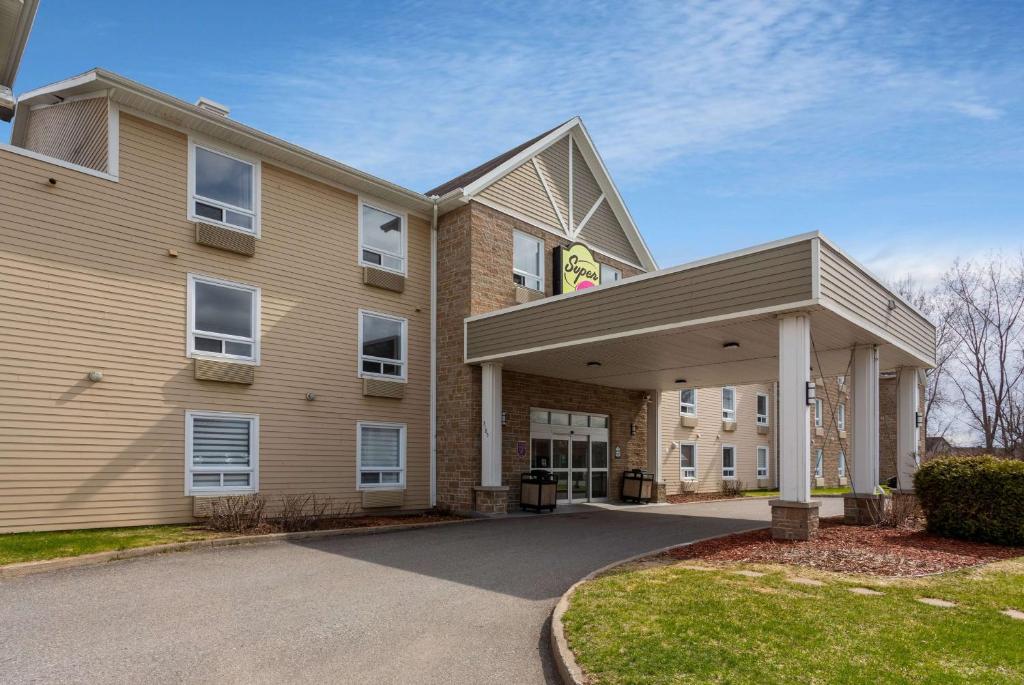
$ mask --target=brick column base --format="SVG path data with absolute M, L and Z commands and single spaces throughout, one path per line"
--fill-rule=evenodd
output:
M 774 499 L 769 502 L 772 512 L 772 538 L 779 540 L 809 540 L 816 536 L 818 528 L 820 502 L 794 502 Z
M 493 515 L 500 515 L 507 514 L 508 504 L 508 498 L 509 486 L 474 486 L 474 503 L 473 510 L 478 513 Z
M 848 493 L 844 496 L 844 523 L 848 525 L 870 525 L 879 523 L 884 519 L 886 499 L 886 495 L 866 495 L 854 493 Z

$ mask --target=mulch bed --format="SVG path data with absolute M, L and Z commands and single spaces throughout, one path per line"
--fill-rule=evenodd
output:
M 999 546 L 938 537 L 919 530 L 844 525 L 840 519 L 822 519 L 817 539 L 809 541 L 774 541 L 767 529 L 707 541 L 669 551 L 663 557 L 681 560 L 699 560 L 707 562 L 741 562 L 797 565 L 835 572 L 860 573 L 883 576 L 917 576 L 947 571 L 1015 557 L 1024 556 L 1024 548 Z
M 673 504 L 681 504 L 704 501 L 730 499 L 742 499 L 745 497 L 740 494 L 717 492 L 708 492 L 706 493 L 686 493 L 670 495 L 666 497 L 668 503 Z

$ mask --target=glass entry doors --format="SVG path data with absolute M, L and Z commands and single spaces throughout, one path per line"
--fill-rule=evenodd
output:
M 557 479 L 557 499 L 562 502 L 580 502 L 605 500 L 608 496 L 608 416 L 534 409 L 531 412 L 531 468 L 553 471 Z

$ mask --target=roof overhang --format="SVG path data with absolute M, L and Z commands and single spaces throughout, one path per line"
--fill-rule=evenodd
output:
M 848 373 L 854 346 L 877 345 L 883 370 L 904 367 L 931 368 L 935 359 L 935 328 L 924 316 L 819 233 L 815 232 L 632 278 L 465 319 L 465 361 L 469 363 L 500 362 L 507 370 L 623 388 L 669 390 L 684 382 L 697 387 L 774 381 L 778 374 L 778 316 L 803 311 L 811 319 L 812 366 L 819 377 Z
M 301 173 L 405 208 L 428 217 L 432 210 L 434 201 L 422 194 L 387 181 L 202 108 L 103 69 L 94 69 L 83 74 L 23 94 L 18 100 L 18 110 L 31 108 L 34 104 L 51 104 L 72 97 L 104 92 L 127 113 L 136 113 L 184 130 L 224 142 Z M 24 138 L 27 121 L 16 115 L 12 133 L 12 144 L 19 145 Z
M 37 10 L 38 0 L 0 0 L 0 120 L 9 121 L 14 113 L 13 100 L 10 96 Z

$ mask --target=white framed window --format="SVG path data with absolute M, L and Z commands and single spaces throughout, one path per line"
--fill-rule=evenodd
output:
M 697 444 L 693 442 L 679 442 L 680 460 L 680 478 L 684 480 L 695 480 L 697 475 Z
M 680 391 L 680 415 L 685 416 L 697 416 L 697 392 L 695 388 L 685 388 Z
M 406 380 L 407 341 L 407 319 L 368 311 L 359 310 L 359 377 L 375 377 Z
M 815 472 L 815 478 L 824 478 L 824 472 L 823 449 L 819 448 L 816 453 Z
M 840 431 L 846 431 L 846 412 L 845 403 L 840 403 L 837 408 L 837 429 Z
M 513 280 L 517 285 L 539 291 L 543 291 L 544 267 L 544 247 L 542 239 L 517 231 L 513 231 Z
M 600 265 L 600 280 L 601 284 L 612 283 L 621 280 L 622 276 L 621 270 L 606 264 L 602 263 Z
M 359 212 L 360 264 L 403 274 L 406 274 L 407 229 L 407 214 L 402 212 L 387 210 L 376 204 L 361 200 Z
M 763 479 L 768 477 L 769 449 L 767 446 L 758 446 L 756 449 L 756 477 Z
M 731 445 L 722 445 L 722 475 L 723 479 L 734 479 L 736 475 L 736 456 L 735 447 Z
M 185 494 L 232 493 L 258 492 L 259 434 L 259 416 L 251 414 L 195 411 L 188 410 L 185 414 L 186 447 Z
M 245 158 L 189 139 L 188 180 L 188 219 L 195 221 L 213 223 L 258 236 L 260 231 L 260 163 L 256 160 Z
M 814 423 L 815 427 L 823 427 L 823 401 L 819 398 L 815 398 L 814 403 Z
M 758 393 L 756 397 L 756 421 L 758 426 L 765 426 L 769 425 L 769 396 L 764 393 Z
M 736 393 L 735 388 L 725 386 L 722 390 L 722 416 L 724 421 L 736 421 Z
M 401 489 L 405 487 L 406 443 L 406 425 L 397 423 L 369 422 L 357 422 L 357 455 L 358 489 Z
M 257 287 L 188 273 L 187 356 L 219 358 L 243 362 L 258 363 L 260 354 L 260 325 L 261 291 Z
M 843 479 L 846 475 L 846 462 L 845 451 L 841 450 L 839 453 L 838 462 L 838 476 Z

